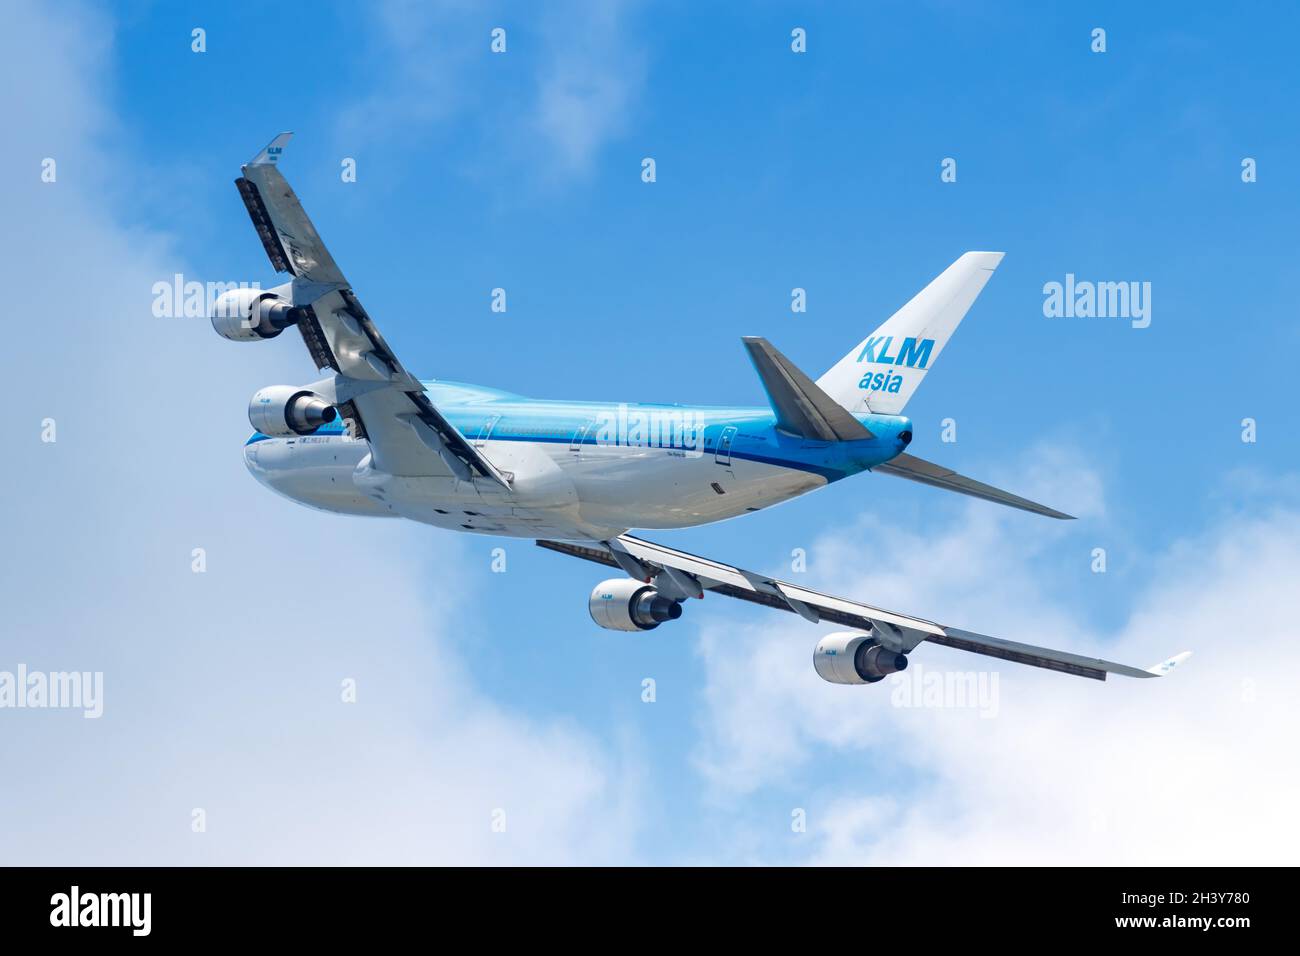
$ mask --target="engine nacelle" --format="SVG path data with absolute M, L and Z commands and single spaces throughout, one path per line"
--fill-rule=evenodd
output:
M 287 386 L 271 386 L 260 390 L 253 395 L 249 407 L 249 421 L 255 430 L 269 436 L 286 437 L 310 435 L 326 423 L 334 421 L 337 416 L 337 410 L 320 396 L 308 390 Z
M 679 618 L 682 612 L 680 602 L 665 597 L 652 587 L 630 578 L 606 580 L 597 585 L 589 598 L 589 609 L 592 619 L 603 628 L 626 631 L 651 630 L 665 621 Z
M 855 632 L 837 632 L 824 636 L 815 647 L 813 661 L 816 673 L 826 681 L 839 684 L 863 684 L 877 682 L 889 674 L 905 670 L 909 661 L 904 654 L 890 650 L 872 642 L 871 633 Z
M 271 292 L 253 288 L 239 288 L 225 291 L 213 302 L 210 319 L 215 330 L 225 338 L 235 341 L 249 341 L 273 338 L 286 328 L 297 323 L 303 314 L 302 310 Z

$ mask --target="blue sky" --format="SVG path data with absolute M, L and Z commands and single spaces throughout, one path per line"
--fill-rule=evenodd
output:
M 44 331 L 5 371 L 25 388 L 12 420 L 32 499 L 6 505 L 5 522 L 31 552 L 9 558 L 5 600 L 21 612 L 0 667 L 104 669 L 110 700 L 94 730 L 61 714 L 0 713 L 0 753 L 20 759 L 62 752 L 108 795 L 99 815 L 138 841 L 123 852 L 78 808 L 76 774 L 2 798 L 38 834 L 78 833 L 61 851 L 69 861 L 933 862 L 1032 858 L 1047 845 L 1064 860 L 1178 862 L 1179 847 L 1120 839 L 1167 814 L 1174 791 L 1188 820 L 1258 796 L 1279 803 L 1298 787 L 1293 769 L 1262 769 L 1268 749 L 1236 756 L 1186 727 L 1253 728 L 1295 729 L 1295 709 L 1269 682 L 1290 646 L 1286 568 L 1298 567 L 1293 383 L 1296 181 L 1294 13 L 1272 5 L 1228 13 L 1164 4 L 464 4 L 378 5 L 18 6 L 5 45 L 11 122 L 7 193 L 29 231 L 6 242 L 6 275 Z M 807 584 L 1006 637 L 1152 659 L 1192 646 L 1201 675 L 1138 688 L 1002 670 L 1000 717 L 892 709 L 883 686 L 842 693 L 809 677 L 814 629 L 709 599 L 676 625 L 636 638 L 599 632 L 584 610 L 599 571 L 524 544 L 318 515 L 266 495 L 241 466 L 247 395 L 265 383 L 306 381 L 313 369 L 289 337 L 255 351 L 220 341 L 202 321 L 151 318 L 149 286 L 178 272 L 203 281 L 273 280 L 232 183 L 240 166 L 280 129 L 296 132 L 282 167 L 383 334 L 417 375 L 489 384 L 536 397 L 730 404 L 763 400 L 739 336 L 764 334 L 815 378 L 966 249 L 1005 250 L 1006 258 L 911 406 L 917 454 L 1081 515 L 1067 527 L 868 475 L 757 516 L 657 539 L 787 576 L 792 548 L 808 550 Z M 1133 724 L 1177 732 L 1182 748 L 1133 796 L 1140 751 L 1101 770 L 1091 806 L 1134 800 L 1132 820 L 1086 818 L 1075 841 L 998 840 L 1014 821 L 979 815 L 992 794 L 969 755 L 1000 761 L 1042 807 L 1071 789 L 1072 754 L 1113 755 L 1144 740 Z M 1151 283 L 1152 323 L 1043 317 L 1043 285 L 1065 278 Z M 1245 863 L 1296 845 L 1261 838 L 1206 851 Z M 506 839 L 474 828 L 502 801 L 523 820 Z M 338 714 L 336 687 L 345 675 L 358 679 L 364 720 Z M 193 838 L 188 813 L 206 799 L 230 824 Z M 1183 775 L 1187 765 L 1231 768 L 1223 792 Z M 922 647 L 921 663 L 981 670 L 986 664 Z M 47 414 L 61 422 L 57 454 L 31 439 Z M 331 588 L 277 586 L 291 567 Z M 194 546 L 209 548 L 211 571 L 190 574 Z M 38 181 L 44 156 L 59 159 L 57 185 Z M 791 808 L 808 810 L 809 833 L 791 833 Z M 495 26 L 507 29 L 508 53 L 488 52 Z M 507 289 L 508 313 L 489 311 L 492 288 Z M 807 289 L 808 312 L 790 312 L 791 288 Z M 792 28 L 807 29 L 808 53 L 790 52 Z M 1107 52 L 1090 52 L 1092 28 L 1106 28 Z M 939 181 L 944 157 L 957 159 L 957 182 Z M 1258 182 L 1242 183 L 1242 158 L 1257 160 Z M 1244 417 L 1258 421 L 1258 442 L 1241 442 Z M 190 51 L 192 28 L 206 29 L 207 52 Z M 640 181 L 642 158 L 656 159 L 657 182 Z M 507 573 L 489 570 L 497 546 L 507 548 Z M 1107 549 L 1106 574 L 1089 569 L 1095 547 Z M 641 702 L 644 677 L 657 680 L 657 703 Z M 356 159 L 356 183 L 339 179 L 345 157 Z M 939 441 L 950 416 L 959 440 Z

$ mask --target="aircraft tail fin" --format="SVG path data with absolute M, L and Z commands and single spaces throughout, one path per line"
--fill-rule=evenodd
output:
M 1003 252 L 966 252 L 815 383 L 847 411 L 899 415 L 1004 256 Z

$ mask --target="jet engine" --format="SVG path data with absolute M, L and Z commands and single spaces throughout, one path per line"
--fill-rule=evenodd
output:
M 254 288 L 240 288 L 226 291 L 213 302 L 210 319 L 215 330 L 223 337 L 235 341 L 253 341 L 273 338 L 286 328 L 297 323 L 304 312 L 274 293 Z
M 825 681 L 840 684 L 862 684 L 878 682 L 888 675 L 906 669 L 908 662 L 906 655 L 890 650 L 874 642 L 869 632 L 837 632 L 824 636 L 815 647 L 813 661 L 816 672 Z
M 334 421 L 337 416 L 337 410 L 320 396 L 308 390 L 281 385 L 263 388 L 254 394 L 249 404 L 249 420 L 254 429 L 263 434 L 278 437 L 288 437 L 310 435 L 326 423 Z
M 663 596 L 655 588 L 630 578 L 605 580 L 596 586 L 589 599 L 589 609 L 592 619 L 603 628 L 626 631 L 651 630 L 666 621 L 678 619 L 682 612 L 680 602 Z

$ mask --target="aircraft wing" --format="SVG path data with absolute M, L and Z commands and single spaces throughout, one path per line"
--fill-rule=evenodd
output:
M 873 472 L 888 474 L 1030 512 L 1063 520 L 1074 520 L 1072 516 L 959 474 L 945 467 L 905 453 L 901 453 L 889 461 L 871 468 Z
M 987 636 L 826 594 L 743 569 L 681 552 L 626 534 L 607 541 L 582 543 L 538 539 L 541 547 L 619 569 L 636 579 L 653 582 L 665 594 L 683 597 L 702 597 L 706 591 L 797 614 L 813 623 L 826 622 L 872 632 L 875 639 L 892 650 L 908 653 L 924 641 L 1005 660 L 1104 681 L 1109 673 L 1138 678 L 1162 677 L 1190 655 L 1186 652 L 1146 669 L 1062 651 Z
M 398 476 L 457 477 L 467 481 L 482 476 L 507 487 L 513 476 L 496 468 L 433 406 L 420 382 L 405 369 L 359 302 L 276 163 L 292 134 L 282 133 L 245 166 L 236 184 L 274 269 L 292 274 L 289 296 L 302 315 L 296 324 L 318 369 L 331 369 L 332 375 L 310 387 L 336 405 L 357 436 L 368 440 L 376 468 Z

